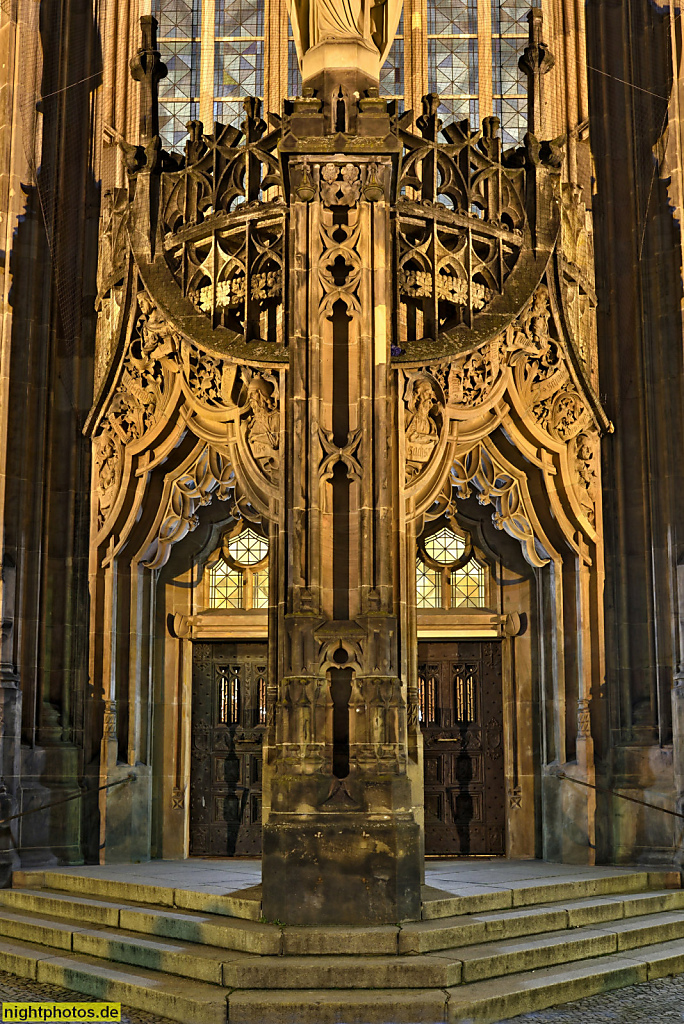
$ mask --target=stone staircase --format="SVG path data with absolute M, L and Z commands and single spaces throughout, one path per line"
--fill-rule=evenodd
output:
M 14 889 L 0 890 L 0 968 L 23 977 L 62 986 L 98 1000 L 110 1000 L 188 1024 L 392 1024 L 492 1022 L 581 997 L 684 971 L 684 895 L 678 873 L 638 871 L 552 884 L 522 884 L 516 888 L 462 897 L 425 887 L 422 920 L 398 926 L 364 927 L 290 927 L 261 922 L 260 887 L 225 896 L 47 871 L 14 874 Z

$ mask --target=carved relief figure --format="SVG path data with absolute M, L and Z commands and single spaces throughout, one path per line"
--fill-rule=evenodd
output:
M 280 419 L 275 385 L 270 385 L 262 376 L 255 375 L 250 379 L 247 389 L 247 399 L 250 415 L 246 432 L 246 438 L 255 460 L 259 463 L 266 474 L 271 475 L 276 471 L 279 463 L 279 441 Z
M 145 293 L 141 292 L 138 296 L 138 301 L 141 313 L 138 324 L 142 345 L 142 353 L 151 360 L 174 359 L 179 338 L 177 334 L 164 318 Z
M 118 484 L 119 472 L 119 453 L 117 445 L 113 437 L 108 433 L 104 433 L 101 438 L 101 442 L 97 452 L 96 461 L 96 491 L 98 506 L 98 512 L 99 526 L 104 523 L 114 501 Z
M 579 487 L 578 492 L 580 506 L 590 522 L 595 524 L 595 492 L 597 481 L 594 459 L 595 453 L 595 446 L 590 435 L 586 433 L 581 433 L 574 439 L 574 455 Z
M 433 384 L 427 376 L 421 376 L 415 380 L 407 402 L 409 412 L 406 418 L 406 456 L 407 464 L 414 472 L 418 472 L 422 466 L 428 462 L 439 440 L 439 427 L 434 412 L 435 407 L 438 403 Z

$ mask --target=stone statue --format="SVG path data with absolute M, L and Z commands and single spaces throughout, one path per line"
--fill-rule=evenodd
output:
M 397 30 L 401 14 L 402 0 L 288 0 L 288 8 L 292 29 L 304 80 L 308 79 L 306 55 L 316 47 L 325 47 L 328 59 L 324 63 L 339 67 L 351 57 L 350 43 L 372 52 L 378 71 L 384 62 Z M 342 56 L 336 61 L 331 48 L 336 48 Z M 347 63 L 351 70 L 353 64 Z

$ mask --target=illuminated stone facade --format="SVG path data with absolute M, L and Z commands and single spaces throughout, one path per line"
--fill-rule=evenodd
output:
M 7 808 L 14 812 L 73 795 L 60 819 L 38 813 L 5 830 L 5 864 L 251 853 L 265 852 L 265 898 L 271 917 L 289 921 L 392 920 L 418 914 L 421 853 L 479 853 L 569 861 L 673 861 L 681 842 L 675 819 L 624 804 L 612 789 L 673 809 L 682 788 L 678 512 L 679 275 L 679 143 L 662 128 L 679 101 L 668 85 L 670 13 L 628 14 L 615 8 L 563 0 L 546 0 L 534 10 L 514 0 L 406 1 L 395 33 L 361 2 L 357 63 L 296 63 L 302 29 L 293 35 L 284 0 L 132 3 L 109 3 L 75 59 L 57 60 L 57 39 L 76 53 L 64 22 L 34 19 L 28 6 L 1 24 L 7 55 L 2 206 L 7 230 L 3 360 L 3 766 Z M 612 48 L 619 23 L 642 55 L 640 104 L 666 98 L 640 115 L 654 130 L 626 134 L 625 75 Z M 364 895 L 368 876 L 386 879 L 382 897 Z M 318 889 L 309 868 L 323 857 L 327 865 Z M 662 81 L 649 79 L 655 52 L 662 57 Z M 634 243 L 633 259 L 617 260 L 627 237 Z M 660 323 L 671 359 L 653 341 Z M 22 31 L 23 73 L 13 47 Z

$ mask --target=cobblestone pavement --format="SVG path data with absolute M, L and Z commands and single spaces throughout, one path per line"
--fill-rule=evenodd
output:
M 19 978 L 9 973 L 0 971 L 0 1005 L 4 1002 L 98 1002 L 93 997 L 77 993 L 54 985 L 39 983 L 31 980 Z M 122 1006 L 122 1012 L 121 1021 L 127 1024 L 176 1024 L 166 1018 L 159 1017 L 142 1011 L 129 1009 Z
M 621 989 L 611 993 L 593 996 L 545 1010 L 520 1016 L 504 1021 L 499 1024 L 644 1024 L 655 1021 L 659 1024 L 682 1024 L 684 1020 L 684 975 Z M 6 972 L 0 972 L 0 1004 L 5 1001 L 30 1002 L 83 1002 L 94 1001 L 90 997 L 55 986 L 18 978 Z M 166 1018 L 122 1007 L 122 1024 L 175 1024 Z
M 643 1024 L 657 1021 L 657 1024 L 681 1024 L 684 1020 L 684 975 L 623 988 L 610 993 L 593 996 L 545 1010 L 518 1016 L 500 1024 Z

